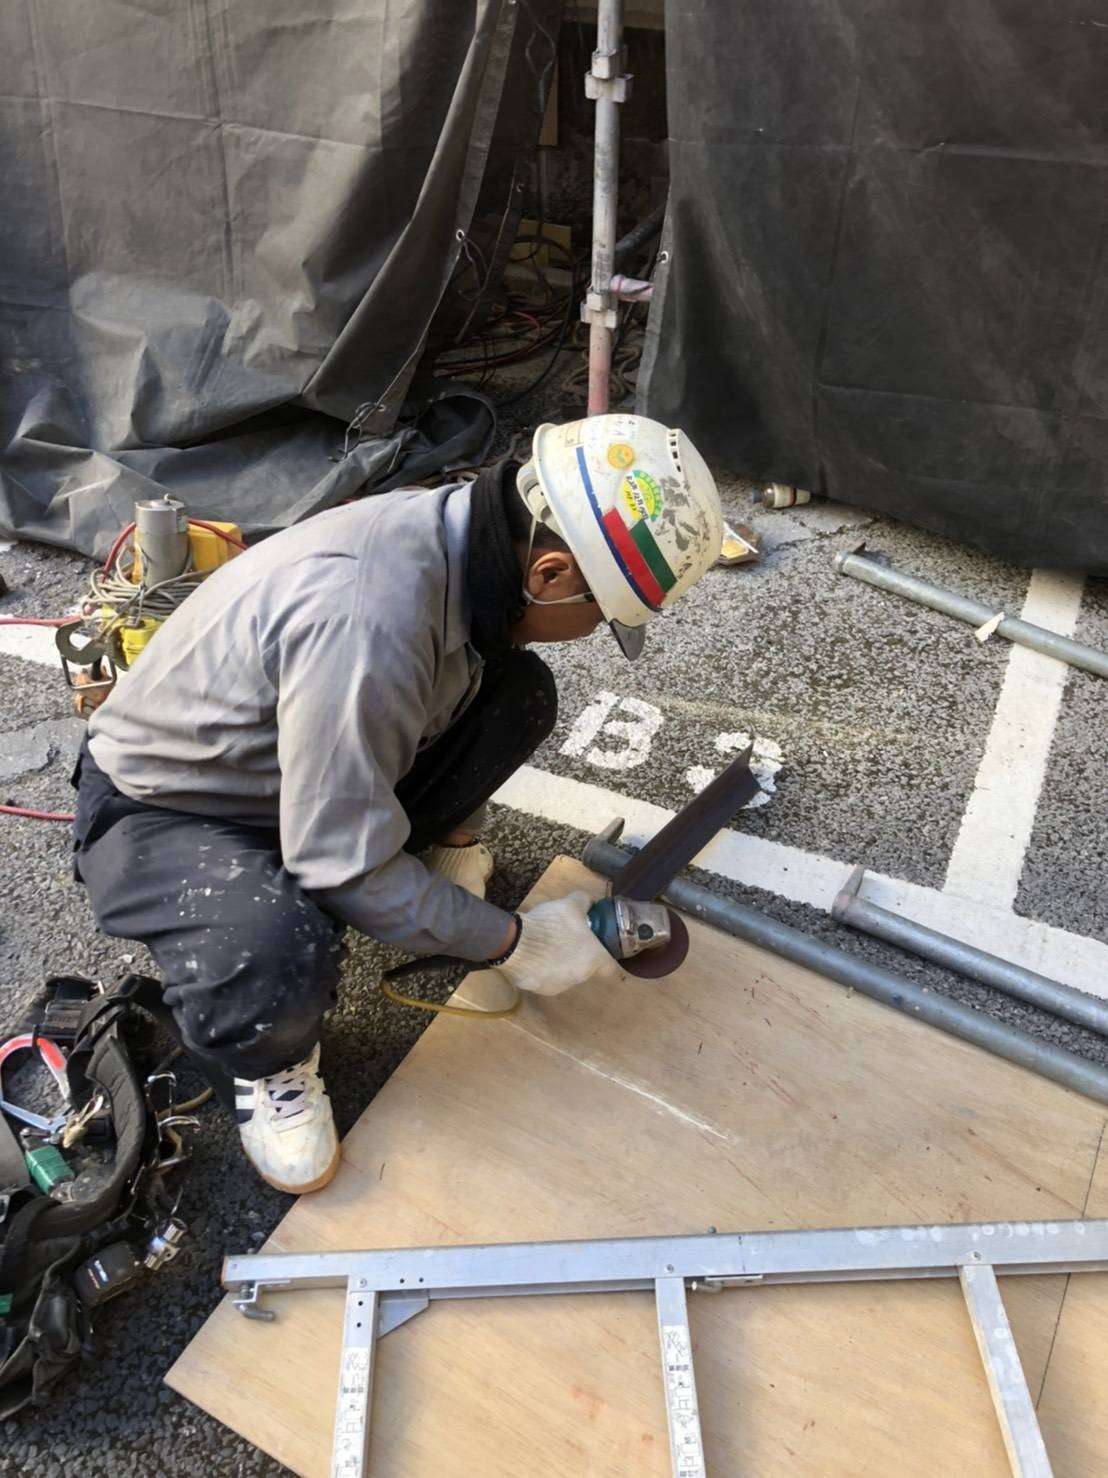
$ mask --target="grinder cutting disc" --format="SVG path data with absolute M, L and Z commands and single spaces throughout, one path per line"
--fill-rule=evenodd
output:
M 646 950 L 621 962 L 621 968 L 629 974 L 639 978 L 654 979 L 666 976 L 677 970 L 684 961 L 689 951 L 689 937 L 687 928 L 681 916 L 667 907 L 667 914 L 671 932 L 669 941 L 659 948 Z
M 740 754 L 627 863 L 612 880 L 612 894 L 642 901 L 653 900 L 663 893 L 668 883 L 760 788 L 750 768 L 753 751 L 752 743 Z M 689 950 L 689 936 L 683 920 L 671 910 L 667 910 L 671 928 L 671 942 L 659 949 L 645 951 L 622 962 L 625 971 L 640 978 L 661 978 L 673 972 L 682 964 Z

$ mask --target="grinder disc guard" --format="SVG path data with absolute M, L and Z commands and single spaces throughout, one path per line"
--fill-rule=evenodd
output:
M 687 927 L 680 915 L 667 908 L 667 914 L 671 932 L 670 940 L 659 948 L 646 950 L 621 962 L 621 968 L 627 973 L 638 978 L 649 979 L 662 978 L 676 971 L 683 963 L 689 951 L 689 937 Z

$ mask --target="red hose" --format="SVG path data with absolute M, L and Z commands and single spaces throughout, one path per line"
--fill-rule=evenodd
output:
M 120 550 L 128 537 L 134 532 L 135 524 L 132 522 L 123 528 L 114 542 L 104 563 L 104 571 L 109 573 Z M 246 545 L 212 523 L 200 519 L 188 518 L 188 524 L 203 528 L 217 535 L 233 546 L 241 550 L 246 549 Z
M 0 625 L 18 625 L 44 627 L 59 627 L 68 625 L 80 618 L 75 615 L 61 618 L 0 617 Z
M 8 805 L 0 805 L 0 813 L 38 820 L 60 822 L 72 822 L 74 818 L 74 813 L 58 812 L 53 812 Z
M 127 537 L 132 534 L 136 525 L 132 522 L 123 528 L 112 545 L 103 567 L 105 573 L 110 572 L 116 558 Z

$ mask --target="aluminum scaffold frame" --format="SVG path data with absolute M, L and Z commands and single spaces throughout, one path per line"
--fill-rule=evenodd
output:
M 1108 1271 L 1108 1219 L 896 1226 L 537 1243 L 231 1256 L 224 1261 L 223 1284 L 236 1291 L 235 1305 L 247 1317 L 273 1319 L 273 1312 L 258 1305 L 264 1293 L 339 1286 L 347 1294 L 332 1463 L 332 1478 L 361 1478 L 367 1470 L 375 1341 L 440 1299 L 652 1291 L 656 1301 L 673 1478 L 706 1478 L 686 1293 L 773 1284 L 959 1278 L 1013 1472 L 1019 1478 L 1049 1478 L 1051 1468 L 995 1276 Z

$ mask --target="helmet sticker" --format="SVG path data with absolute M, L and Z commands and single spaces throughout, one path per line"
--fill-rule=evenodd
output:
M 625 510 L 633 521 L 640 518 L 655 519 L 662 510 L 662 493 L 658 481 L 648 473 L 640 469 L 636 469 L 627 473 L 620 485 L 619 496 Z
M 629 527 L 618 506 L 612 506 L 605 512 L 601 511 L 588 469 L 583 449 L 577 448 L 577 462 L 587 498 L 611 553 L 623 575 L 640 600 L 652 610 L 660 610 L 666 594 L 676 583 L 677 579 L 653 537 L 645 519 L 639 518 Z
M 608 446 L 607 460 L 612 467 L 618 470 L 625 470 L 631 467 L 635 456 L 634 448 L 626 442 L 614 442 Z

